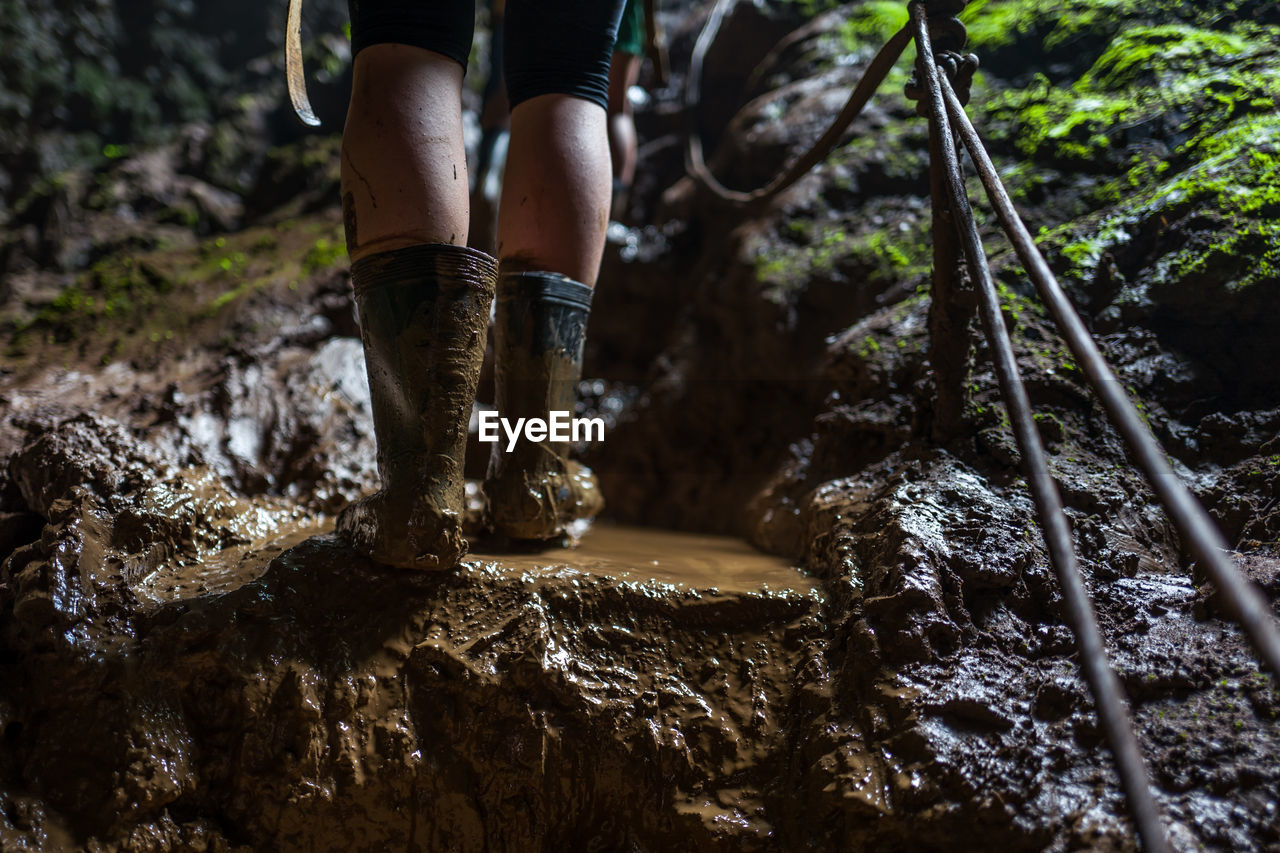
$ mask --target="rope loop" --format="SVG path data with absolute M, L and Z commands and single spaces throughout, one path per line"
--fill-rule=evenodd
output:
M 967 45 L 967 29 L 959 19 L 959 15 L 967 5 L 968 0 L 922 0 L 927 17 L 930 39 L 936 52 L 954 51 L 959 52 Z
M 936 57 L 940 69 L 946 76 L 962 105 L 967 105 L 970 99 L 970 91 L 974 75 L 979 66 L 979 60 L 976 54 L 970 53 L 962 55 L 953 51 L 946 51 Z
M 960 53 L 967 44 L 967 29 L 958 17 L 967 4 L 968 0 L 913 0 L 912 5 L 923 6 L 926 16 L 928 33 L 938 67 L 946 76 L 964 105 L 968 103 L 973 75 L 978 67 L 977 55 Z M 916 102 L 916 113 L 923 117 L 928 115 L 927 95 L 918 66 L 904 88 L 904 93 L 908 99 Z

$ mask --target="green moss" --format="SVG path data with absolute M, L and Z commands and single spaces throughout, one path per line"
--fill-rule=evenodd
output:
M 1142 400 L 1135 388 L 1131 386 L 1126 386 L 1129 395 L 1134 408 L 1140 418 L 1146 426 L 1150 429 L 1152 428 L 1149 411 L 1146 405 Z
M 214 328 L 225 320 L 217 315 L 250 294 L 268 290 L 297 290 L 309 271 L 303 268 L 307 259 L 317 271 L 346 253 L 341 244 L 341 225 L 328 217 L 312 217 L 290 222 L 287 228 L 257 227 L 205 241 L 194 249 L 183 247 L 152 251 L 144 255 L 114 255 L 101 260 L 37 312 L 33 320 L 14 325 L 5 350 L 13 358 L 29 357 L 42 340 L 45 345 L 80 341 L 82 353 L 106 363 L 116 358 L 153 353 L 161 342 L 187 340 L 209 320 Z
M 928 273 L 931 256 L 927 220 L 916 223 L 914 228 L 904 231 L 886 229 L 851 233 L 839 223 L 820 223 L 798 220 L 788 224 L 785 233 L 797 243 L 771 244 L 756 254 L 754 260 L 756 278 L 770 289 L 777 299 L 782 299 L 787 291 L 803 286 L 812 278 L 833 275 L 838 268 L 843 274 L 880 284 L 905 280 Z
M 869 43 L 878 44 L 885 42 L 899 30 L 909 22 L 909 14 L 906 4 L 889 0 L 869 0 L 852 9 L 849 16 L 841 25 L 839 31 L 842 41 L 847 49 L 851 52 Z
M 1234 60 L 1254 51 L 1247 40 L 1240 36 L 1180 25 L 1163 25 L 1151 27 L 1141 27 L 1120 32 L 1077 85 L 1083 90 L 1117 92 L 1199 77 L 1207 69 L 1226 60 Z
M 799 13 L 803 17 L 810 18 L 835 8 L 840 5 L 840 0 L 771 0 L 771 5 Z
M 1234 23 L 1237 29 L 1248 33 L 1253 27 L 1250 20 L 1256 12 L 1257 0 L 1219 0 L 1213 3 L 1188 3 L 1183 0 L 993 0 L 971 0 L 959 17 L 968 26 L 970 48 L 990 51 L 1020 43 L 1023 49 L 1028 38 L 1037 37 L 1046 52 L 1086 49 L 1121 32 L 1145 25 L 1180 24 L 1203 28 L 1217 28 Z
M 271 252 L 278 248 L 279 244 L 278 238 L 273 234 L 268 232 L 264 232 L 254 240 L 251 247 L 251 251 L 255 253 Z
M 1237 270 L 1228 287 L 1244 287 L 1261 280 L 1280 278 L 1280 117 L 1271 116 L 1242 123 L 1227 133 L 1193 143 L 1199 154 L 1217 151 L 1148 194 L 1147 209 L 1164 211 L 1165 218 L 1196 207 L 1208 221 L 1216 221 L 1215 238 L 1208 246 L 1189 246 L 1174 252 L 1162 259 L 1161 279 L 1180 280 L 1213 272 L 1220 278 L 1225 270 Z
M 1109 133 L 1133 114 L 1134 105 L 1125 99 L 1091 96 L 1082 98 L 1070 91 L 1051 89 L 1043 98 L 1030 91 L 1010 92 L 993 100 L 988 107 L 995 120 L 1007 117 L 1019 126 L 1013 141 L 1023 155 L 1084 166 L 1095 163 L 1111 145 Z
M 1003 283 L 998 281 L 996 285 L 1002 311 L 1009 319 L 1013 326 L 1013 331 L 1018 334 L 1024 328 L 1023 317 L 1028 314 L 1043 317 L 1045 312 L 1040 304 L 1012 290 Z
M 131 257 L 112 257 L 100 261 L 59 294 L 52 302 L 38 311 L 31 328 L 50 330 L 57 340 L 72 340 L 95 329 L 105 319 L 131 320 L 158 303 L 160 297 L 172 291 L 173 283 L 153 268 Z
M 217 268 L 224 272 L 236 277 L 242 275 L 247 264 L 247 258 L 245 254 L 241 252 L 234 252 L 229 255 L 223 256 L 217 259 Z
M 1275 280 L 1280 278 L 1280 227 L 1273 223 L 1252 223 L 1229 231 L 1205 251 L 1196 253 L 1184 252 L 1178 254 L 1167 266 L 1167 277 L 1180 280 L 1193 276 L 1208 276 L 1211 271 L 1238 265 L 1242 259 L 1249 264 L 1248 270 L 1228 283 L 1228 290 L 1244 288 L 1263 280 Z
M 346 258 L 347 250 L 343 243 L 331 240 L 327 237 L 320 237 L 308 251 L 303 260 L 302 265 L 304 274 L 309 274 L 321 269 L 326 269 L 342 258 Z
M 786 256 L 780 255 L 762 254 L 756 256 L 755 269 L 757 280 L 763 282 L 773 281 L 783 277 L 789 267 Z
M 1109 29 L 1116 25 L 1105 8 L 1116 4 L 1104 2 L 1077 0 L 1050 4 L 1036 0 L 972 0 L 959 17 L 968 29 L 970 47 L 979 50 L 990 50 L 1008 46 L 1025 39 L 1032 33 L 1043 33 L 1043 44 L 1046 49 L 1053 50 L 1081 35 Z
M 1042 235 L 1070 279 L 1090 280 L 1103 253 L 1127 243 L 1136 232 L 1162 231 L 1176 221 L 1194 215 L 1195 239 L 1166 253 L 1146 280 L 1157 286 L 1168 282 L 1200 280 L 1203 286 L 1238 288 L 1280 277 L 1280 116 L 1276 110 L 1280 81 L 1280 53 L 1265 42 L 1255 43 L 1235 35 L 1198 31 L 1182 26 L 1161 26 L 1121 35 L 1067 96 L 1079 102 L 1080 92 L 1129 87 L 1133 103 L 1116 111 L 1127 122 L 1167 122 L 1169 115 L 1180 116 L 1179 144 L 1161 158 L 1140 152 L 1117 160 L 1120 175 L 1097 185 L 1090 198 L 1094 205 L 1115 205 L 1113 210 L 1071 226 L 1050 230 Z M 1040 156 L 1071 153 L 1049 147 L 1043 121 L 1017 132 L 1021 150 Z M 1041 98 L 1045 114 L 1054 115 L 1053 97 Z M 1131 56 L 1149 48 L 1157 55 L 1140 62 Z M 1026 104 L 1018 116 L 1037 115 Z M 1123 94 L 1105 93 L 1096 97 L 1122 99 Z M 1010 106 L 1017 96 L 1005 96 L 1003 106 Z
M 869 0 L 847 7 L 847 14 L 834 31 L 835 42 L 827 48 L 832 54 L 831 59 L 823 64 L 824 68 L 832 67 L 856 56 L 869 58 L 910 21 L 906 4 L 892 0 Z M 877 93 L 877 101 L 882 104 L 888 99 L 903 99 L 902 90 L 916 61 L 914 43 L 909 43 L 897 63 L 890 68 Z
M 1101 201 L 1114 202 L 1123 197 L 1127 187 L 1160 175 L 1161 166 L 1139 150 L 1127 150 L 1137 128 L 1139 140 L 1149 133 L 1208 139 L 1226 129 L 1234 121 L 1248 115 L 1274 114 L 1280 89 L 1280 54 L 1269 40 L 1250 35 L 1247 27 L 1237 32 L 1222 32 L 1179 23 L 1164 23 L 1152 26 L 1134 25 L 1099 43 L 1106 47 L 1083 75 L 1069 85 L 1056 85 L 1047 77 L 1037 74 L 1027 85 L 998 94 L 979 109 L 979 123 L 991 126 L 993 140 L 1009 142 L 1021 155 L 1094 172 L 1119 167 L 1125 178 L 1107 187 Z M 1004 14 L 1026 13 L 1019 5 L 1001 4 Z M 1180 127 L 1170 127 L 1171 117 L 1179 117 Z
M 238 286 L 222 292 L 210 301 L 205 311 L 206 315 L 214 315 L 225 307 L 251 291 L 258 289 L 265 281 L 260 279 L 247 281 Z
M 915 181 L 927 173 L 928 166 L 927 139 L 924 127 L 908 120 L 907 122 L 897 122 L 870 135 L 855 137 L 834 152 L 831 158 L 832 166 L 845 166 L 851 170 L 863 164 L 872 163 L 890 180 Z M 847 191 L 850 186 L 838 187 Z

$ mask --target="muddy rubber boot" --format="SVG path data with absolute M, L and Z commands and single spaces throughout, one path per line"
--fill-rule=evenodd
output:
M 573 418 L 582 368 L 583 345 L 592 292 L 589 287 L 559 274 L 546 272 L 504 272 L 499 277 L 494 331 L 496 404 L 499 416 L 514 424 L 517 418 L 548 418 L 551 411 L 567 411 Z M 573 523 L 591 519 L 604 505 L 592 470 L 568 458 L 570 441 L 529 442 L 522 436 L 510 453 L 504 439 L 493 444 L 484 488 L 490 522 L 495 532 L 517 540 L 554 540 L 578 535 L 582 526 Z
M 337 519 L 337 531 L 378 562 L 421 569 L 450 569 L 468 550 L 461 526 L 465 489 L 463 466 L 468 426 L 483 356 L 496 276 L 495 259 L 477 250 L 446 244 L 429 244 L 383 252 L 352 263 L 352 274 L 370 388 L 381 490 L 346 507 Z

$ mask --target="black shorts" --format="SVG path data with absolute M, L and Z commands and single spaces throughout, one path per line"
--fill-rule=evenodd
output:
M 506 0 L 503 62 L 510 106 L 543 94 L 570 94 L 607 107 L 609 65 L 625 0 Z M 406 44 L 441 53 L 466 68 L 474 29 L 475 0 L 349 0 L 353 56 L 367 46 L 382 43 Z

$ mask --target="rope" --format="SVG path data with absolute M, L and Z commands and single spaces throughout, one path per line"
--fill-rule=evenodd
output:
M 301 24 L 302 0 L 289 0 L 286 27 L 286 76 L 289 95 L 296 113 L 302 122 L 310 126 L 320 126 L 320 121 L 312 109 L 307 93 L 303 65 L 301 38 Z
M 831 153 L 848 127 L 862 111 L 912 38 L 908 28 L 904 27 L 890 39 L 874 58 L 863 74 L 842 110 L 823 136 L 807 151 L 795 160 L 766 186 L 750 192 L 735 191 L 724 187 L 706 166 L 697 119 L 703 66 L 706 54 L 715 40 L 724 17 L 737 0 L 718 0 L 700 34 L 692 54 L 685 92 L 685 108 L 688 125 L 685 163 L 688 174 L 719 198 L 734 205 L 760 204 L 774 197 L 791 186 Z
M 964 145 L 970 153 L 999 220 L 1038 291 L 1097 396 L 1162 504 L 1165 506 L 1184 541 L 1203 566 L 1222 595 L 1230 613 L 1241 624 L 1254 647 L 1273 673 L 1280 674 L 1280 630 L 1262 593 L 1245 578 L 1226 554 L 1230 549 L 1209 516 L 1172 469 L 1160 445 L 1140 417 L 1043 258 L 1012 203 L 974 127 L 954 93 L 944 84 L 948 109 L 954 119 Z
M 999 299 L 968 199 L 945 110 L 938 64 L 934 62 L 923 3 L 915 2 L 909 6 L 926 90 L 928 115 L 949 142 L 941 146 L 952 213 L 970 274 L 977 287 L 979 312 L 992 353 L 996 374 L 1026 472 L 1048 553 L 1063 594 L 1065 615 L 1075 637 L 1084 675 L 1094 699 L 1098 717 L 1114 758 L 1128 802 L 1145 849 L 1157 853 L 1169 850 L 1138 742 L 1132 727 L 1121 686 L 1109 662 L 1098 622 L 1076 560 L 1071 532 L 1057 486 L 1053 480 L 1000 308 Z
M 967 0 L 919 0 L 909 3 L 911 22 L 891 38 L 868 66 L 839 116 L 822 138 L 767 186 L 748 193 L 726 189 L 707 169 L 695 120 L 705 56 L 734 0 L 718 0 L 694 47 L 684 104 L 689 121 L 685 167 L 692 177 L 721 199 L 737 206 L 761 202 L 786 189 L 829 153 L 851 122 L 859 114 L 913 36 L 917 45 L 917 67 L 905 90 L 919 114 L 931 120 L 931 167 L 943 161 L 934 183 L 935 264 L 955 257 L 947 247 L 958 237 L 969 274 L 976 283 L 979 311 L 1037 510 L 1050 559 L 1064 594 L 1066 616 L 1080 651 L 1082 667 L 1144 847 L 1152 851 L 1168 851 L 1168 844 L 1118 678 L 1109 664 L 1101 632 L 1076 559 L 1070 528 L 1036 428 L 963 182 L 951 122 L 973 161 L 1005 232 L 1103 406 L 1186 543 L 1221 593 L 1231 616 L 1242 626 L 1259 656 L 1273 672 L 1280 676 L 1280 628 L 1264 596 L 1226 555 L 1229 547 L 1204 509 L 1174 473 L 1160 445 L 1142 421 L 1031 239 L 964 108 L 978 60 L 973 54 L 961 54 L 968 35 L 958 16 Z M 953 302 L 959 298 L 950 284 L 943 294 L 936 274 L 934 298 Z M 774 57 L 812 27 L 793 32 L 769 54 Z M 967 337 L 965 328 L 954 328 L 946 334 Z M 966 353 L 966 340 L 952 341 Z

